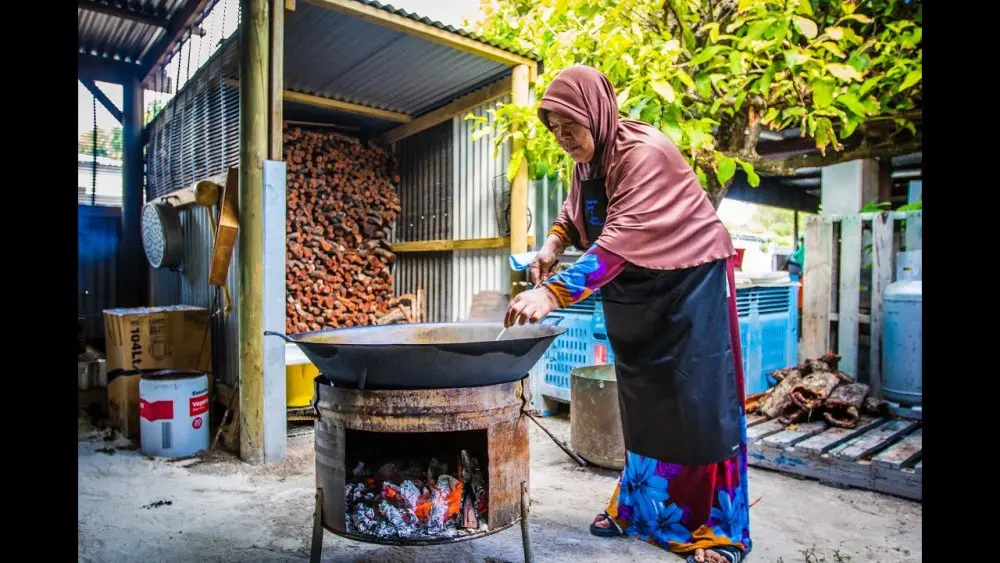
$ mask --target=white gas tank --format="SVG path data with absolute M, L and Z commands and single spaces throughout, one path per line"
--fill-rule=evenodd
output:
M 139 386 L 140 410 L 140 447 L 144 454 L 156 457 L 179 458 L 192 456 L 209 448 L 209 401 L 208 378 L 203 372 L 172 370 L 160 370 L 141 374 Z

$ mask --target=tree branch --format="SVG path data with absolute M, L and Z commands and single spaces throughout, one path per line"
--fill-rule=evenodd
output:
M 796 171 L 801 168 L 821 167 L 864 158 L 889 158 L 913 153 L 922 150 L 922 141 L 919 137 L 910 141 L 902 143 L 888 143 L 877 145 L 864 145 L 843 151 L 831 152 L 824 156 L 816 154 L 799 155 L 781 159 L 769 159 L 762 157 L 748 160 L 758 173 L 780 176 L 794 176 Z

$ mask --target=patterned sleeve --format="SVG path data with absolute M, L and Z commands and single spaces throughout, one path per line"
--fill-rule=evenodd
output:
M 587 298 L 595 291 L 616 277 L 626 267 L 626 261 L 621 257 L 595 244 L 571 266 L 564 271 L 544 282 L 542 286 L 551 291 L 555 296 L 560 308 L 564 308 Z

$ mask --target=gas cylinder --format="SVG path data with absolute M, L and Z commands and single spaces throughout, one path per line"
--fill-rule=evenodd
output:
M 912 253 L 902 253 L 896 263 L 907 265 L 897 271 L 897 281 L 889 285 L 883 293 L 883 309 L 884 313 L 882 354 L 883 392 L 886 399 L 907 406 L 920 406 L 922 401 L 922 281 L 920 273 L 920 258 Z

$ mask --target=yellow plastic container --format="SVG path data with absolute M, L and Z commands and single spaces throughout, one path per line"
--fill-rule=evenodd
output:
M 286 404 L 288 408 L 304 408 L 310 405 L 314 395 L 314 379 L 319 374 L 319 370 L 311 363 L 295 365 L 286 366 Z

